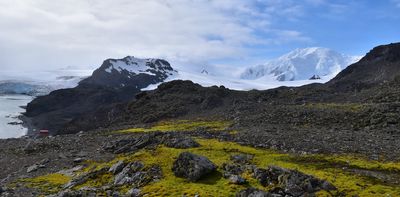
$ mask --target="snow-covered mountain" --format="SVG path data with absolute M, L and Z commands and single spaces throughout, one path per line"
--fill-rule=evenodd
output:
M 276 59 L 269 61 L 265 65 L 260 65 L 246 69 L 240 76 L 241 79 L 253 80 L 268 76 L 279 81 L 307 80 L 313 77 L 316 78 L 332 78 L 349 65 L 357 61 L 361 58 L 357 56 L 348 56 L 326 48 L 314 47 L 310 48 L 297 49 Z
M 136 58 L 132 56 L 128 56 L 122 59 L 111 59 L 105 60 L 101 66 L 93 72 L 92 76 L 80 82 L 82 84 L 96 85 L 117 88 L 128 86 L 133 86 L 137 88 L 142 88 L 146 87 L 150 84 L 154 84 L 162 82 L 169 77 L 174 76 L 177 72 L 171 66 L 167 61 L 160 59 L 144 59 Z

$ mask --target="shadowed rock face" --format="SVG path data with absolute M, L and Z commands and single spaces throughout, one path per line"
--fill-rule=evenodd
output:
M 358 62 L 346 68 L 327 84 L 339 90 L 348 90 L 361 89 L 368 88 L 377 84 L 387 81 L 392 81 L 396 76 L 400 76 L 400 43 L 379 46 L 370 51 L 370 52 Z

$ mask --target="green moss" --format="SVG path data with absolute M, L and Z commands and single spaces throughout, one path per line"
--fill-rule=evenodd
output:
M 79 189 L 84 187 L 91 188 L 100 188 L 105 185 L 109 185 L 113 181 L 114 177 L 112 173 L 107 173 L 109 172 L 102 174 L 101 174 L 91 179 L 90 179 L 84 183 L 75 187 L 74 189 Z
M 232 154 L 245 153 L 254 155 L 253 161 L 257 166 L 266 167 L 270 165 L 275 165 L 291 169 L 296 169 L 303 172 L 329 181 L 339 188 L 337 194 L 344 192 L 348 196 L 356 195 L 361 196 L 400 196 L 400 187 L 388 185 L 384 183 L 378 183 L 364 176 L 353 174 L 340 168 L 331 167 L 322 169 L 317 165 L 293 161 L 292 158 L 297 156 L 279 153 L 273 151 L 256 149 L 249 147 L 241 146 L 235 143 L 225 142 L 220 142 L 216 140 L 208 140 L 198 139 L 202 147 L 184 150 L 169 148 L 162 146 L 153 151 L 145 150 L 139 152 L 133 155 L 131 159 L 144 161 L 147 165 L 156 164 L 161 165 L 165 178 L 158 182 L 144 187 L 142 191 L 149 196 L 179 196 L 184 195 L 191 196 L 198 194 L 201 196 L 232 196 L 238 191 L 250 185 L 253 187 L 264 188 L 249 174 L 242 175 L 248 179 L 249 185 L 245 186 L 241 186 L 230 184 L 227 180 L 220 177 L 218 173 L 203 180 L 198 183 L 190 183 L 183 179 L 175 177 L 171 170 L 173 161 L 182 151 L 188 151 L 205 156 L 219 166 L 228 161 Z M 370 169 L 384 168 L 387 170 L 397 169 L 400 165 L 399 163 L 381 163 L 378 165 L 372 162 L 354 157 L 346 156 L 329 156 L 315 155 L 319 158 L 323 158 L 327 160 L 335 158 L 335 160 L 347 160 L 360 168 L 364 167 Z M 326 196 L 327 192 L 320 192 L 320 196 Z
M 28 187 L 37 189 L 41 192 L 48 194 L 56 193 L 60 190 L 61 190 L 64 185 L 68 183 L 71 179 L 71 177 L 66 176 L 62 174 L 54 173 L 55 174 L 50 174 L 42 176 L 31 178 L 22 179 L 17 182 L 19 182 L 23 183 Z
M 303 156 L 280 153 L 275 151 L 242 146 L 232 142 L 221 142 L 217 140 L 209 139 L 196 139 L 202 145 L 196 148 L 184 149 L 178 149 L 161 146 L 151 150 L 145 149 L 139 151 L 133 154 L 121 154 L 111 161 L 98 163 L 93 161 L 87 163 L 88 167 L 77 173 L 90 172 L 111 166 L 120 160 L 128 162 L 137 161 L 141 161 L 147 166 L 158 165 L 162 168 L 163 177 L 160 181 L 151 183 L 140 190 L 147 196 L 193 196 L 197 194 L 201 196 L 233 196 L 237 192 L 248 187 L 254 187 L 267 190 L 269 189 L 262 186 L 254 179 L 250 173 L 245 173 L 241 175 L 248 180 L 248 185 L 236 185 L 229 183 L 227 179 L 222 178 L 222 173 L 221 169 L 196 183 L 189 182 L 184 179 L 175 177 L 171 169 L 174 161 L 180 153 L 187 151 L 207 157 L 218 166 L 230 161 L 231 155 L 242 153 L 254 155 L 253 162 L 257 166 L 265 168 L 270 165 L 274 165 L 290 169 L 295 169 L 322 179 L 328 180 L 339 189 L 333 193 L 333 195 L 358 196 L 400 196 L 400 186 L 376 180 L 370 177 L 353 172 L 348 169 L 360 169 L 376 171 L 382 171 L 396 175 L 400 175 L 400 163 L 388 162 L 370 161 L 362 157 L 355 155 L 307 155 Z M 69 181 L 69 177 L 57 174 L 53 174 L 45 176 L 28 179 L 24 181 L 31 186 L 47 192 L 54 192 Z M 113 175 L 107 172 L 104 172 L 73 189 L 78 189 L 82 187 L 91 187 L 100 188 L 112 181 Z M 130 189 L 130 185 L 126 185 L 115 188 L 123 193 Z M 329 192 L 320 191 L 317 196 L 331 196 Z
M 163 132 L 174 131 L 192 131 L 196 130 L 200 128 L 203 128 L 209 131 L 219 131 L 226 130 L 231 124 L 230 122 L 226 121 L 211 121 L 193 120 L 195 121 L 187 120 L 176 120 L 172 121 L 166 121 L 160 122 L 153 126 L 149 128 L 135 128 L 124 130 L 116 131 L 119 133 L 133 133 L 152 132 L 159 131 Z

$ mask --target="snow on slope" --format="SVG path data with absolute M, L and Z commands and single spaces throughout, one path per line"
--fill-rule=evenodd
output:
M 358 61 L 361 57 L 350 56 L 344 55 L 330 49 L 317 47 L 313 47 L 311 48 L 297 49 L 276 59 L 269 61 L 265 65 L 260 65 L 246 69 L 241 75 L 241 79 L 245 79 L 252 80 L 261 78 L 265 76 L 269 76 L 274 79 L 281 81 L 308 80 L 314 75 L 326 78 L 332 78 L 349 65 Z
M 116 70 L 120 73 L 124 71 L 128 71 L 129 73 L 133 73 L 137 75 L 140 74 L 157 75 L 154 73 L 161 72 L 165 72 L 169 71 L 169 75 L 173 75 L 173 71 L 171 71 L 170 65 L 166 62 L 162 61 L 159 59 L 146 59 L 136 58 L 132 56 L 128 56 L 124 58 L 117 60 L 110 60 L 110 64 L 111 63 L 107 69 L 104 70 L 107 72 L 111 74 L 112 70 Z

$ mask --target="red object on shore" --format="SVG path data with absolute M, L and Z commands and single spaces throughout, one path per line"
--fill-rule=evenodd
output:
M 48 135 L 49 134 L 49 130 L 40 130 L 39 133 L 41 135 Z

